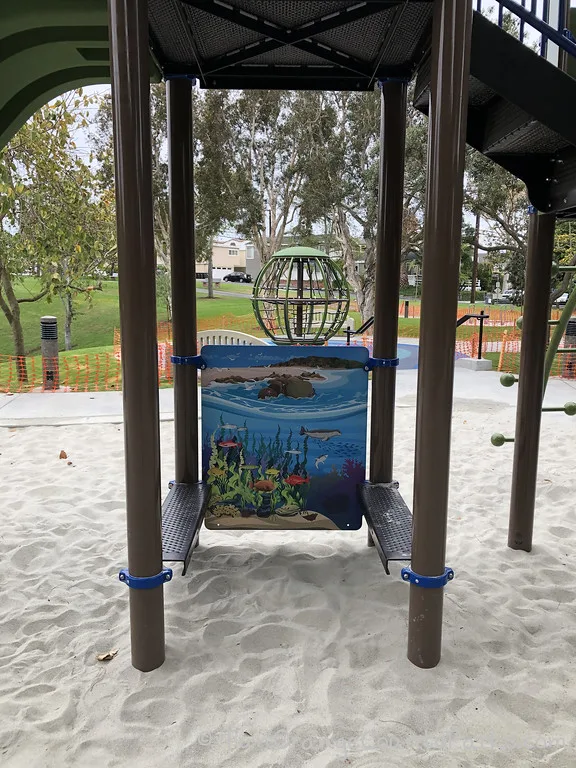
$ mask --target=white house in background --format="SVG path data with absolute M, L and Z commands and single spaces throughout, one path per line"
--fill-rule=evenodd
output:
M 220 278 L 231 272 L 244 272 L 248 271 L 246 265 L 246 251 L 247 241 L 241 238 L 231 238 L 224 240 L 215 240 L 213 243 L 212 254 L 214 277 Z M 196 270 L 197 276 L 207 276 L 208 268 L 207 263 L 202 263 L 198 262 L 196 266 Z
M 255 281 L 262 267 L 262 262 L 259 250 L 254 244 L 250 242 L 246 244 L 246 272 L 251 275 L 253 281 Z

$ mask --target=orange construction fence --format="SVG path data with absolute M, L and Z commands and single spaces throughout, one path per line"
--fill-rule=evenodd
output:
M 67 353 L 59 355 L 58 391 L 70 392 L 120 390 L 122 386 L 119 330 L 114 331 L 114 352 L 73 355 Z M 40 356 L 20 357 L 0 354 L 0 392 L 13 393 L 36 391 L 54 391 L 51 382 L 47 383 L 43 360 Z M 498 371 L 519 373 L 521 334 L 516 328 L 503 328 L 501 334 L 494 329 L 484 336 L 482 353 L 498 354 Z M 172 353 L 171 328 L 169 323 L 161 323 L 159 327 L 158 358 L 158 386 L 171 386 L 173 379 L 171 357 Z M 576 352 L 556 355 L 551 375 L 557 377 L 576 379 Z M 469 338 L 456 340 L 456 353 L 460 356 L 478 357 L 479 334 L 476 328 Z M 215 327 L 241 329 L 248 333 L 255 331 L 253 325 L 239 323 L 237 318 L 230 316 L 205 321 L 206 328 Z M 371 347 L 373 337 L 366 335 L 352 337 L 352 344 Z
M 89 353 L 82 355 L 59 355 L 58 373 L 55 390 L 53 382 L 47 378 L 46 364 L 40 356 L 22 357 L 0 355 L 0 391 L 6 393 L 15 393 L 35 391 L 67 391 L 71 392 L 117 390 L 121 390 L 121 367 L 119 361 L 113 353 Z M 54 366 L 49 364 L 50 373 Z
M 521 331 L 516 330 L 505 331 L 501 343 L 498 370 L 504 372 L 518 374 L 520 367 L 521 339 Z M 550 377 L 558 377 L 568 379 L 576 379 L 576 353 L 571 352 L 556 354 L 551 370 Z M 561 349 L 565 347 L 565 341 L 563 340 L 560 346 Z
M 494 307 L 487 307 L 484 305 L 478 308 L 474 305 L 458 308 L 456 316 L 458 320 L 467 314 L 478 314 L 482 311 L 489 316 L 484 322 L 485 326 L 516 327 L 517 320 L 521 317 L 523 312 L 520 308 L 514 308 L 506 309 Z M 406 312 L 405 301 L 399 302 L 399 309 L 398 313 L 400 318 L 419 319 L 421 315 L 421 306 L 420 302 L 415 303 L 409 302 Z M 559 319 L 560 314 L 560 310 L 554 309 L 551 314 L 551 319 Z M 470 319 L 467 324 L 474 325 L 478 325 L 479 321 L 475 319 Z

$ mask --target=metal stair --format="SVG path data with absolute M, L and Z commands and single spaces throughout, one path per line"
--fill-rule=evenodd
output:
M 531 203 L 540 211 L 555 213 L 561 218 L 576 218 L 576 80 L 481 14 L 474 12 L 468 111 L 467 143 L 526 183 Z M 428 112 L 430 78 L 430 60 L 428 56 L 419 68 L 414 97 L 415 106 L 424 113 Z M 564 38 L 566 49 L 576 48 L 568 38 Z M 508 8 L 521 4 L 507 1 Z M 550 34 L 555 31 L 549 26 Z

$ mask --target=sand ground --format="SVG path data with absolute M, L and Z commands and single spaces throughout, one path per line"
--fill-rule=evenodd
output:
M 534 549 L 530 555 L 506 549 L 512 446 L 494 449 L 488 441 L 493 430 L 512 434 L 516 409 L 496 400 L 456 399 L 453 424 L 452 476 L 447 563 L 456 570 L 456 579 L 446 588 L 443 660 L 435 670 L 421 671 L 405 660 L 408 586 L 400 581 L 398 564 L 387 577 L 374 550 L 365 546 L 365 532 L 203 532 L 186 578 L 179 575 L 165 588 L 167 662 L 149 675 L 135 671 L 130 664 L 127 588 L 117 581 L 117 571 L 126 565 L 122 426 L 104 424 L 0 430 L 0 509 L 0 764 L 1 768 L 129 767 L 258 768 L 440 768 L 530 766 L 573 767 L 576 763 L 576 487 L 574 422 L 561 415 L 547 415 L 543 428 Z M 398 391 L 396 473 L 406 500 L 411 501 L 415 397 Z M 172 423 L 161 424 L 163 489 L 171 477 L 173 461 Z M 96 653 L 118 648 L 118 655 L 109 663 L 96 662 Z M 72 464 L 57 457 L 63 448 Z

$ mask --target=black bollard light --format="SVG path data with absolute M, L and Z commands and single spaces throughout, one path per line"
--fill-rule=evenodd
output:
M 51 390 L 58 389 L 59 385 L 58 333 L 57 318 L 53 316 L 45 316 L 40 319 L 41 329 L 41 346 L 43 377 L 43 386 L 45 390 Z

